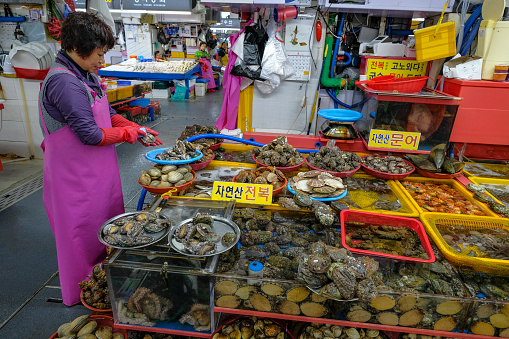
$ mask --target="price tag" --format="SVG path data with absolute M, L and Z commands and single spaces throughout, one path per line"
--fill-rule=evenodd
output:
M 371 129 L 368 145 L 370 147 L 393 149 L 418 150 L 420 137 L 421 133 L 411 132 L 403 132 L 397 131 L 383 130 Z
M 242 183 L 224 182 L 219 182 L 215 181 L 213 185 L 212 200 L 229 200 L 234 199 L 240 203 L 246 203 L 266 205 L 272 204 L 272 199 L 273 185 L 266 185 Z
M 374 77 L 388 75 L 392 75 L 397 78 L 407 77 L 424 76 L 426 75 L 426 73 L 428 62 L 418 62 L 414 60 L 407 60 L 383 59 L 369 58 L 367 61 L 367 66 L 366 71 L 367 79 L 370 80 Z

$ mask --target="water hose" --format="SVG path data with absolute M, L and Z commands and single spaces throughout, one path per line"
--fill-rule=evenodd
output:
M 336 79 L 329 77 L 329 75 L 331 68 L 332 51 L 333 37 L 326 37 L 325 42 L 325 60 L 323 66 L 322 77 L 321 75 L 320 83 L 325 87 L 341 87 L 346 85 L 346 79 Z
M 232 136 L 220 134 L 209 133 L 207 134 L 203 134 L 192 136 L 186 139 L 188 142 L 192 142 L 199 139 L 206 138 L 214 138 L 231 140 L 249 145 L 261 147 L 265 146 L 265 144 L 256 142 L 253 140 L 248 140 Z M 318 151 L 319 150 L 313 149 L 295 149 L 300 153 L 313 153 Z
M 339 25 L 337 34 L 335 35 L 337 36 L 332 59 L 330 71 L 330 78 L 334 78 L 334 68 L 332 62 L 336 63 L 337 55 L 339 48 L 341 40 L 341 36 L 344 24 L 344 22 L 346 14 L 344 13 L 343 12 L 341 19 L 340 25 Z

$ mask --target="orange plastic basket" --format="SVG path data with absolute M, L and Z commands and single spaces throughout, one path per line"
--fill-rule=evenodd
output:
M 392 81 L 376 82 L 368 83 L 367 86 L 372 89 L 378 91 L 382 91 L 404 93 L 411 93 L 420 92 L 426 84 L 428 77 L 424 76 L 417 77 L 409 77 L 397 78 Z

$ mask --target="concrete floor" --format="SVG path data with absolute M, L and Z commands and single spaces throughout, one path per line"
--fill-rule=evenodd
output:
M 90 314 L 90 310 L 81 305 L 69 307 L 62 304 L 59 284 L 56 252 L 54 239 L 42 201 L 42 189 L 38 188 L 19 201 L 0 211 L 0 256 L 1 260 L 0 299 L 0 338 L 31 338 L 38 339 L 51 337 L 61 324 L 68 322 L 83 314 Z M 160 133 L 159 137 L 165 145 L 172 146 L 186 125 L 198 124 L 203 125 L 213 125 L 219 116 L 222 104 L 222 90 L 205 96 L 180 102 L 159 99 L 163 113 L 162 117 L 145 125 Z M 117 153 L 122 183 L 124 200 L 126 211 L 135 210 L 140 196 L 141 188 L 137 182 L 141 170 L 149 168 L 152 163 L 145 159 L 146 148 L 139 143 L 133 144 L 124 143 L 117 146 Z M 25 160 L 4 164 L 4 170 L 0 172 L 0 199 L 17 187 L 35 179 L 39 179 L 42 174 L 42 160 Z M 152 200 L 148 195 L 144 202 L 148 203 Z

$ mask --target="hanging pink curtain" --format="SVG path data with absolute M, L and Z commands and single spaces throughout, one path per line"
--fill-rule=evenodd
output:
M 207 84 L 207 89 L 214 89 L 216 86 L 213 74 L 212 67 L 210 61 L 204 58 L 202 58 L 201 60 L 200 58 L 201 76 L 204 78 L 210 80 Z
M 241 77 L 232 75 L 230 73 L 234 66 L 237 56 L 230 47 L 228 58 L 228 62 L 223 77 L 223 104 L 220 115 L 215 125 L 220 131 L 224 128 L 229 130 L 233 130 L 237 128 L 237 120 L 239 103 L 241 82 Z M 230 46 L 233 46 L 238 38 L 245 30 L 241 30 L 239 33 L 230 35 Z M 254 21 L 252 20 L 246 25 L 248 26 Z

